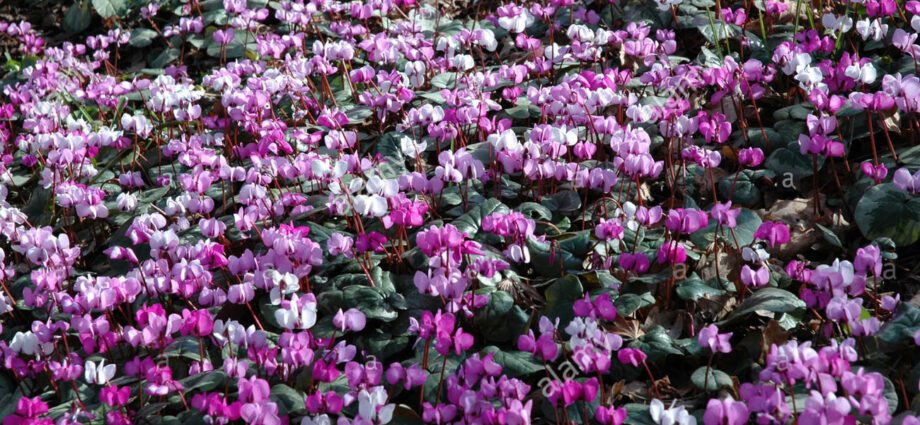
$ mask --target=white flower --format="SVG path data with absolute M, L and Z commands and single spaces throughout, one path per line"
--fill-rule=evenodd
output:
M 332 422 L 327 414 L 323 414 L 314 417 L 306 416 L 301 420 L 301 425 L 332 425 Z
M 296 275 L 289 273 L 281 273 L 275 270 L 269 270 L 265 272 L 265 277 L 271 280 L 272 286 L 270 292 L 270 300 L 273 305 L 280 305 L 284 295 L 288 295 L 296 292 L 299 288 L 299 280 Z
M 427 147 L 427 143 L 423 141 L 417 143 L 411 138 L 406 136 L 400 137 L 400 148 L 403 153 L 406 157 L 413 158 L 425 151 Z
M 881 41 L 887 34 L 888 28 L 888 24 L 882 24 L 880 19 L 875 19 L 871 20 L 868 18 L 856 22 L 856 30 L 863 40 L 865 41 L 870 39 L 874 41 Z
M 656 0 L 659 10 L 664 11 L 669 11 L 672 6 L 676 6 L 681 4 L 683 0 Z
M 307 300 L 301 308 L 298 296 L 294 295 L 288 308 L 281 308 L 275 311 L 275 317 L 280 326 L 288 330 L 295 329 L 307 329 L 311 328 L 315 325 L 317 318 L 317 306 L 316 302 Z
M 380 424 L 385 424 L 390 422 L 395 408 L 395 404 L 384 405 L 388 397 L 386 391 L 380 386 L 374 388 L 370 393 L 365 389 L 361 390 L 358 395 L 358 400 L 359 404 L 358 411 L 360 417 L 366 420 L 372 421 L 377 418 Z
M 376 195 L 387 197 L 396 196 L 399 192 L 399 185 L 397 180 L 393 179 L 384 179 L 374 176 L 368 179 L 366 186 L 367 192 Z
M 485 49 L 490 52 L 495 51 L 498 45 L 497 41 L 493 32 L 489 29 L 479 29 L 474 31 L 474 35 L 477 40 L 476 42 Z
M 474 58 L 470 55 L 463 54 L 459 54 L 454 56 L 451 60 L 451 65 L 456 69 L 460 71 L 466 71 L 472 69 L 475 65 Z
M 650 404 L 649 408 L 649 412 L 656 424 L 663 425 L 696 425 L 696 420 L 683 406 L 675 407 L 676 400 L 672 402 L 671 407 L 665 409 L 663 402 L 657 399 L 653 399 Z
M 871 63 L 867 63 L 864 65 L 855 64 L 848 66 L 845 70 L 845 75 L 864 84 L 872 84 L 877 79 L 877 71 Z
M 123 192 L 118 195 L 116 202 L 118 209 L 125 212 L 130 212 L 137 208 L 137 199 L 135 195 L 127 192 Z
M 425 76 L 427 68 L 424 62 L 420 61 L 409 61 L 405 64 L 404 71 L 413 87 L 418 88 L 424 85 L 426 79 Z
M 756 246 L 755 248 L 747 247 L 742 247 L 742 256 L 745 261 L 757 263 L 764 263 L 770 258 L 770 254 L 760 246 Z
M 53 350 L 53 344 L 49 343 L 41 343 L 36 335 L 30 331 L 25 332 L 17 332 L 10 343 L 9 348 L 17 352 L 27 355 L 33 355 L 41 353 L 46 354 L 50 354 Z
M 357 212 L 363 216 L 382 217 L 386 215 L 388 211 L 387 199 L 378 195 L 358 195 L 354 197 L 354 206 Z
M 508 31 L 514 33 L 521 33 L 535 21 L 535 18 L 528 11 L 524 10 L 521 14 L 511 17 L 499 17 L 498 22 L 499 26 Z
M 809 89 L 821 84 L 823 81 L 823 74 L 818 67 L 810 66 L 806 66 L 805 68 L 797 72 L 795 79 L 800 82 L 800 86 L 805 89 Z
M 105 385 L 113 378 L 116 372 L 116 364 L 105 365 L 105 358 L 99 362 L 98 365 L 92 361 L 86 361 L 84 368 L 84 379 L 90 384 Z
M 844 34 L 853 28 L 853 19 L 847 16 L 839 16 L 829 13 L 822 16 L 822 23 L 826 29 L 826 32 L 835 38 L 840 34 Z

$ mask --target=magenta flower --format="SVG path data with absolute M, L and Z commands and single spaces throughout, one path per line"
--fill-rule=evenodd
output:
M 732 204 L 730 200 L 725 203 L 715 203 L 710 211 L 710 215 L 720 224 L 728 228 L 734 228 L 737 224 L 737 218 L 741 212 L 741 208 L 736 208 L 732 209 Z
M 351 308 L 344 312 L 340 308 L 333 319 L 333 325 L 341 331 L 344 332 L 348 330 L 357 332 L 363 330 L 366 324 L 366 318 L 364 313 L 355 308 Z
M 719 330 L 717 326 L 713 324 L 702 328 L 698 335 L 698 340 L 700 345 L 707 348 L 714 353 L 729 353 L 733 350 L 730 341 L 732 334 L 731 332 L 722 334 L 718 334 Z
M 790 239 L 790 234 L 789 227 L 785 224 L 780 222 L 764 221 L 760 226 L 755 233 L 755 238 L 767 241 L 769 246 L 773 247 L 787 243 Z
M 645 362 L 647 355 L 642 351 L 638 349 L 632 348 L 623 348 L 617 353 L 617 357 L 621 364 L 629 364 L 635 367 L 637 367 Z
M 759 148 L 747 148 L 741 149 L 738 153 L 738 160 L 740 164 L 744 166 L 753 168 L 758 166 L 763 163 L 765 157 L 763 151 Z
M 595 412 L 595 418 L 601 425 L 622 425 L 625 421 L 627 417 L 627 413 L 626 409 L 622 407 L 618 408 L 614 406 L 604 407 L 606 406 L 599 406 Z
M 740 276 L 741 280 L 745 285 L 753 287 L 762 287 L 767 285 L 770 280 L 770 271 L 768 266 L 764 265 L 759 266 L 756 270 L 745 264 L 740 271 Z
M 681 264 L 685 262 L 687 257 L 686 251 L 683 244 L 681 242 L 673 241 L 669 241 L 662 245 L 657 252 L 657 260 L 659 264 Z
M 650 266 L 649 258 L 645 254 L 639 253 L 624 253 L 619 256 L 619 265 L 625 270 L 640 274 L 646 272 Z
M 735 401 L 730 395 L 721 400 L 713 399 L 709 400 L 704 414 L 703 419 L 705 425 L 740 425 L 748 423 L 750 411 L 744 401 Z

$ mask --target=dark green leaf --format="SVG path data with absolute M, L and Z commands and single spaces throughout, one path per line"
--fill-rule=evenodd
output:
M 98 14 L 104 18 L 108 18 L 123 14 L 127 10 L 127 6 L 124 0 L 92 0 L 93 7 L 94 7 Z
M 84 0 L 73 4 L 69 7 L 64 18 L 63 25 L 65 31 L 72 34 L 80 33 L 89 27 L 92 19 L 92 14 L 88 2 Z
M 691 381 L 697 388 L 709 391 L 715 391 L 723 388 L 728 389 L 733 388 L 733 382 L 730 376 L 726 373 L 716 369 L 708 368 L 708 379 L 707 376 L 707 367 L 703 366 L 694 371 L 691 377 Z
M 770 287 L 766 287 L 759 290 L 749 297 L 719 325 L 719 326 L 741 320 L 758 311 L 763 311 L 777 313 L 788 313 L 805 308 L 805 303 L 794 294 L 788 291 L 782 289 Z
M 492 353 L 494 361 L 503 367 L 502 372 L 510 377 L 519 377 L 528 375 L 545 370 L 543 366 L 532 359 L 532 354 L 519 351 L 504 350 L 494 346 L 486 346 L 483 351 L 487 353 Z
M 856 223 L 864 236 L 869 239 L 884 237 L 890 238 L 901 248 L 915 243 L 920 237 L 920 198 L 914 196 L 899 189 L 892 184 L 882 184 L 873 187 L 868 190 L 859 202 L 854 213 Z

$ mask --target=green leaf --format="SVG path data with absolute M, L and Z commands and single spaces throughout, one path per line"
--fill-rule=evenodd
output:
M 694 277 L 683 280 L 679 283 L 676 289 L 677 294 L 682 300 L 696 301 L 702 298 L 706 298 L 713 297 L 725 294 L 726 290 L 709 284 L 701 279 Z
M 563 190 L 547 197 L 543 197 L 541 204 L 551 211 L 556 211 L 565 214 L 581 210 L 581 199 L 577 193 L 571 190 Z
M 403 133 L 397 132 L 389 132 L 380 137 L 377 142 L 375 148 L 376 152 L 386 160 L 385 164 L 388 168 L 380 167 L 382 176 L 388 178 L 395 178 L 401 175 L 408 174 L 409 172 L 405 165 L 406 158 L 402 152 L 399 143 L 399 139 L 403 137 Z
M 183 357 L 191 359 L 195 361 L 200 361 L 201 359 L 199 348 L 200 344 L 198 339 L 193 337 L 180 337 L 168 346 L 163 355 L 166 357 Z
M 64 18 L 63 25 L 64 30 L 71 34 L 77 34 L 87 29 L 91 22 L 92 16 L 89 4 L 85 1 L 79 1 L 79 2 L 72 4 L 68 9 Z
M 254 37 L 246 31 L 236 31 L 234 34 L 234 39 L 230 43 L 225 46 L 222 46 L 211 38 L 207 46 L 206 53 L 212 57 L 220 57 L 222 48 L 227 59 L 242 58 L 246 52 L 247 48 L 251 46 L 254 41 Z M 249 45 L 246 44 L 247 40 L 249 41 Z
M 655 361 L 671 354 L 679 355 L 684 353 L 675 346 L 674 342 L 663 326 L 657 325 L 650 329 L 630 345 L 635 348 L 639 348 L 648 355 L 651 361 Z
M 721 326 L 741 320 L 758 311 L 764 311 L 776 313 L 789 313 L 805 308 L 805 303 L 794 294 L 788 291 L 779 288 L 767 287 L 757 291 L 748 298 L 719 325 Z
M 768 127 L 764 128 L 757 127 L 747 129 L 747 139 L 752 147 L 758 147 L 767 151 L 767 143 L 769 142 L 771 148 L 776 148 L 778 144 L 780 146 L 785 144 L 784 138 L 778 131 L 773 128 Z M 720 67 L 721 65 L 721 57 L 720 59 Z M 764 137 L 766 134 L 766 140 Z
M 484 336 L 486 340 L 500 342 L 516 341 L 517 336 L 523 333 L 528 321 L 529 317 L 525 311 L 515 304 L 511 295 L 503 291 L 495 291 L 490 294 L 489 304 L 477 312 L 474 322 L 477 328 Z
M 743 170 L 738 174 L 737 181 L 734 174 L 722 178 L 718 183 L 718 190 L 719 194 L 722 199 L 731 200 L 733 203 L 746 206 L 752 206 L 760 202 L 762 195 L 755 181 L 755 173 L 751 170 Z
M 194 390 L 205 392 L 210 391 L 224 385 L 227 380 L 227 374 L 222 370 L 217 369 L 195 375 L 185 378 L 180 381 L 183 385 L 183 390 L 188 393 Z
M 375 327 L 364 332 L 356 338 L 356 344 L 359 348 L 375 356 L 380 360 L 385 360 L 409 346 L 410 340 L 409 335 L 395 336 L 390 333 L 385 332 L 379 328 Z
M 591 242 L 591 230 L 565 234 L 566 238 L 558 240 L 558 247 L 552 247 L 550 243 L 539 242 L 534 239 L 527 240 L 528 248 L 531 254 L 531 266 L 541 275 L 547 277 L 561 277 L 567 272 L 573 272 L 583 270 L 582 263 L 589 250 Z
M 577 300 L 582 298 L 584 294 L 584 290 L 578 277 L 574 275 L 568 275 L 558 279 L 551 285 L 547 289 L 545 293 L 546 305 L 543 313 L 551 319 L 559 318 L 560 322 L 560 327 L 563 328 L 574 318 L 573 303 Z
M 270 399 L 278 404 L 280 415 L 285 415 L 300 411 L 305 409 L 305 394 L 301 393 L 294 389 L 284 384 L 277 384 L 271 388 L 270 395 Z
M 445 72 L 436 75 L 430 80 L 432 87 L 439 89 L 455 87 L 459 74 L 455 72 Z
M 870 188 L 860 200 L 854 212 L 855 221 L 863 235 L 870 240 L 882 237 L 889 237 L 901 248 L 915 243 L 920 237 L 920 198 L 899 189 L 892 184 L 882 184 Z
M 816 223 L 816 226 L 821 234 L 825 241 L 838 248 L 843 249 L 843 244 L 839 237 L 830 229 L 820 224 Z
M 914 334 L 920 329 L 920 308 L 908 303 L 901 303 L 895 316 L 882 327 L 877 335 L 879 339 L 889 344 L 899 344 L 908 340 L 911 345 Z
M 697 388 L 709 391 L 715 391 L 721 389 L 729 389 L 733 387 L 733 382 L 730 376 L 726 373 L 716 369 L 709 368 L 707 375 L 707 367 L 703 366 L 694 371 L 691 377 L 691 381 Z
M 614 302 L 619 315 L 629 316 L 642 308 L 655 304 L 655 298 L 650 292 L 646 292 L 640 295 L 632 293 L 621 294 Z
M 754 239 L 754 235 L 762 222 L 761 218 L 751 210 L 746 208 L 742 208 L 736 220 L 736 226 L 733 230 L 722 225 L 720 228 L 720 239 L 733 245 L 736 239 L 739 246 L 749 245 Z M 696 232 L 691 235 L 691 241 L 697 246 L 701 248 L 707 248 L 715 240 L 716 234 L 716 228 L 718 224 L 716 220 L 710 220 L 708 226 Z
M 625 423 L 633 425 L 656 425 L 657 423 L 653 419 L 649 413 L 649 406 L 645 404 L 635 403 L 628 403 L 624 406 L 627 412 L 627 419 Z
M 543 371 L 544 367 L 532 359 L 532 355 L 529 353 L 518 351 L 503 350 L 495 346 L 488 346 L 482 351 L 493 354 L 493 360 L 498 364 L 502 366 L 502 372 L 510 377 L 520 377 Z
M 804 178 L 812 176 L 814 172 L 813 159 L 811 155 L 802 155 L 800 151 L 789 148 L 781 147 L 772 152 L 765 162 L 765 167 L 776 173 L 777 176 L 784 180 L 790 177 L 796 182 Z M 818 169 L 821 169 L 825 160 L 824 156 L 819 156 L 817 160 Z
M 152 44 L 153 40 L 159 36 L 157 32 L 151 29 L 145 28 L 137 28 L 132 30 L 129 42 L 132 46 L 140 48 L 146 47 Z
M 179 58 L 180 54 L 179 49 L 175 48 L 165 48 L 157 55 L 150 60 L 149 65 L 152 68 L 165 68 L 169 64 Z
M 122 14 L 127 10 L 127 6 L 124 0 L 92 0 L 93 7 L 94 7 L 98 14 L 104 18 L 110 18 Z
M 349 308 L 356 308 L 362 311 L 368 319 L 375 319 L 388 322 L 396 319 L 398 314 L 387 300 L 386 294 L 379 288 L 364 286 L 352 285 L 347 287 L 342 290 L 335 290 L 327 291 L 321 294 L 318 299 L 320 308 L 327 312 L 333 313 L 339 309 L 347 310 Z
M 533 202 L 524 202 L 514 209 L 534 219 L 549 221 L 552 219 L 552 212 L 546 206 Z
M 491 198 L 486 200 L 481 204 L 471 209 L 466 213 L 454 220 L 453 225 L 459 230 L 471 237 L 475 236 L 479 231 L 483 218 L 493 213 L 507 213 L 511 210 L 500 201 L 494 198 Z

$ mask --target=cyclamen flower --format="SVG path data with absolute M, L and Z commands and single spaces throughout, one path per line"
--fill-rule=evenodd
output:
M 893 184 L 898 188 L 904 191 L 914 194 L 920 193 L 920 170 L 913 174 L 911 174 L 907 168 L 901 168 L 896 170 L 893 177 Z
M 311 329 L 316 322 L 317 318 L 317 305 L 315 299 L 311 293 L 301 299 L 297 295 L 293 295 L 291 301 L 286 301 L 282 302 L 282 308 L 275 311 L 275 318 L 280 326 L 288 330 L 295 329 Z M 287 303 L 287 307 L 283 306 Z
M 686 262 L 687 256 L 685 248 L 681 242 L 673 241 L 669 241 L 662 245 L 657 252 L 657 260 L 659 264 L 681 264 Z
M 770 247 L 774 247 L 778 245 L 784 244 L 790 241 L 790 232 L 788 227 L 785 223 L 778 222 L 764 221 L 759 227 L 755 233 L 755 238 L 767 241 Z
M 880 163 L 878 165 L 874 165 L 869 161 L 864 161 L 860 166 L 860 170 L 867 176 L 873 179 L 877 183 L 881 182 L 887 177 L 888 173 L 888 169 L 884 164 Z M 907 190 L 903 188 L 899 186 L 903 190 Z
M 742 282 L 747 285 L 753 287 L 762 287 L 767 285 L 770 280 L 770 271 L 767 265 L 763 265 L 759 266 L 756 271 L 747 265 L 743 265 L 740 274 Z
M 595 418 L 601 425 L 622 425 L 627 418 L 627 412 L 625 408 L 612 406 L 607 407 L 603 406 L 599 406 L 595 412 Z
M 645 362 L 647 355 L 642 351 L 638 349 L 630 348 L 625 348 L 620 350 L 617 354 L 618 360 L 623 364 L 629 364 L 635 367 L 637 367 Z
M 738 159 L 739 163 L 747 167 L 756 167 L 763 163 L 764 159 L 764 155 L 763 151 L 759 148 L 744 148 L 739 151 L 738 155 Z
M 88 384 L 105 385 L 114 377 L 116 370 L 116 364 L 105 365 L 105 361 L 104 359 L 99 362 L 98 366 L 94 361 L 87 361 L 84 367 L 84 376 Z
M 689 209 L 677 208 L 669 211 L 666 220 L 666 226 L 670 231 L 682 234 L 691 234 L 708 225 L 708 217 L 706 213 L 702 211 L 694 209 Z
M 639 253 L 624 253 L 619 256 L 618 264 L 624 269 L 638 274 L 646 272 L 650 266 L 649 258 L 645 254 Z
M 703 419 L 704 425 L 740 425 L 748 423 L 750 413 L 746 403 L 741 401 L 735 401 L 731 396 L 727 396 L 724 400 L 711 399 L 707 404 Z
M 351 308 L 344 312 L 340 308 L 333 319 L 333 325 L 340 329 L 342 332 L 349 330 L 357 332 L 364 329 L 366 322 L 365 314 L 359 310 L 354 308 Z
M 701 329 L 698 336 L 698 340 L 700 345 L 707 348 L 714 353 L 729 353 L 733 350 L 730 341 L 732 334 L 731 332 L 723 334 L 718 334 L 719 328 L 715 325 L 710 325 Z
M 665 408 L 664 403 L 657 399 L 653 399 L 649 406 L 649 413 L 655 423 L 661 425 L 696 425 L 696 418 L 689 413 L 683 406 L 675 406 L 676 400 L 672 403 L 670 407 Z
M 737 224 L 737 218 L 741 212 L 741 208 L 736 208 L 732 209 L 732 204 L 730 200 L 725 203 L 716 203 L 710 211 L 710 215 L 720 224 L 728 228 L 734 228 Z

